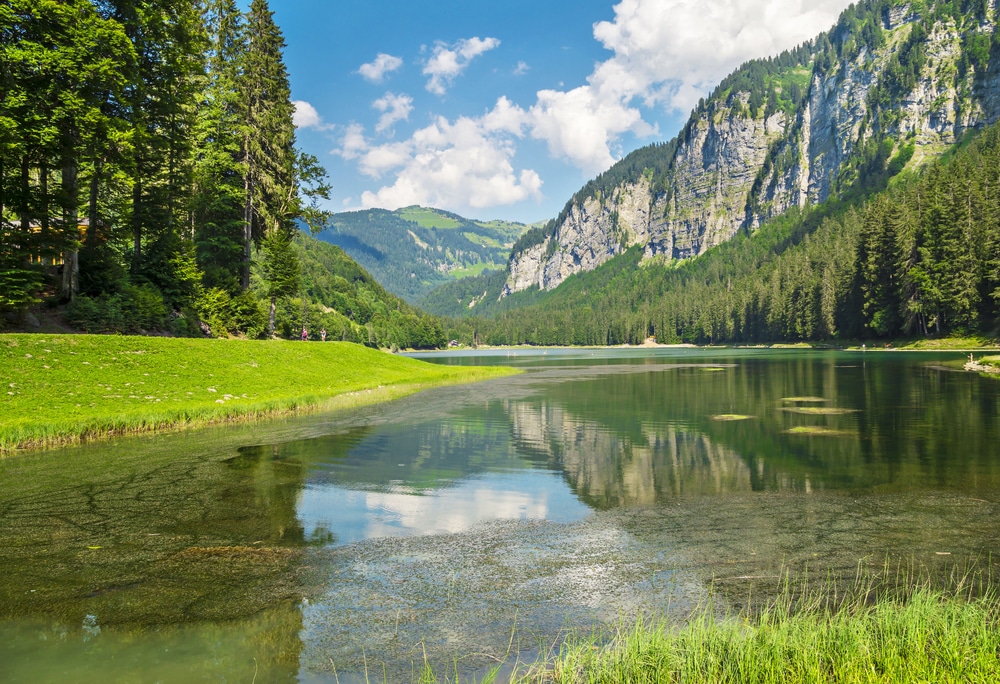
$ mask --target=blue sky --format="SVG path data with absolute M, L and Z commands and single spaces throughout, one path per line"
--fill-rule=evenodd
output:
M 319 157 L 334 187 L 329 209 L 341 211 L 373 207 L 396 208 L 413 204 L 438 207 L 472 218 L 534 222 L 555 216 L 575 190 L 633 149 L 675 136 L 694 104 L 739 63 L 795 46 L 831 26 L 847 0 L 502 0 L 493 2 L 441 0 L 271 0 L 271 7 L 286 39 L 285 59 L 291 78 L 299 147 Z

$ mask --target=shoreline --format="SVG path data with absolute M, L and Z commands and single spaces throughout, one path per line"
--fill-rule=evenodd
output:
M 842 344 L 830 342 L 812 342 L 757 344 L 731 344 L 655 343 L 608 345 L 489 345 L 481 344 L 476 347 L 464 345 L 444 349 L 422 350 L 399 350 L 401 355 L 420 354 L 438 354 L 461 351 L 570 350 L 597 349 L 606 350 L 624 349 L 628 350 L 649 349 L 700 349 L 704 350 L 745 349 L 805 350 L 875 352 L 916 352 L 995 353 L 1000 352 L 1000 340 L 988 341 L 973 341 L 966 338 L 952 338 L 958 346 L 947 346 L 949 339 L 939 340 L 894 341 L 873 346 L 853 340 Z
M 385 385 L 321 397 L 303 397 L 291 398 L 277 406 L 262 408 L 251 408 L 228 414 L 186 417 L 173 420 L 152 421 L 141 425 L 120 427 L 95 425 L 86 427 L 78 432 L 26 440 L 12 444 L 0 444 L 0 460 L 30 452 L 35 452 L 103 441 L 124 437 L 153 434 L 164 434 L 224 425 L 253 424 L 287 416 L 301 416 L 332 411 L 346 410 L 386 403 L 412 395 L 428 389 L 471 383 L 502 377 L 507 374 L 489 374 L 482 377 L 450 378 L 434 381 Z
M 283 341 L 199 340 L 178 338 L 70 335 L 0 334 L 0 373 L 6 386 L 0 393 L 0 457 L 132 435 L 185 430 L 224 424 L 251 423 L 283 416 L 353 408 L 391 401 L 434 387 L 468 383 L 515 374 L 520 371 L 502 366 L 444 366 L 394 355 L 348 343 L 333 342 L 309 344 Z

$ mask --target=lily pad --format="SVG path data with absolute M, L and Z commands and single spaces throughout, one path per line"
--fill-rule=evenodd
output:
M 720 414 L 711 416 L 711 419 L 715 421 L 726 422 L 741 421 L 755 418 L 755 416 L 735 414 Z
M 780 401 L 792 403 L 823 403 L 827 401 L 827 399 L 821 397 L 807 396 L 798 396 L 796 397 L 785 397 Z
M 726 370 L 725 368 L 719 367 L 704 367 L 700 369 L 704 372 L 722 372 Z

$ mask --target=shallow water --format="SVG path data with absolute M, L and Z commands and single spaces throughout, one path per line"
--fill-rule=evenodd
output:
M 733 605 L 775 589 L 785 574 L 849 579 L 860 569 L 895 564 L 941 577 L 972 562 L 989 571 L 1000 537 L 995 523 L 1000 492 L 1000 382 L 947 368 L 959 355 L 892 352 L 866 353 L 760 350 L 642 349 L 425 354 L 438 363 L 506 363 L 526 369 L 521 376 L 427 392 L 393 403 L 356 411 L 130 439 L 11 458 L 0 464 L 0 679 L 7 681 L 192 681 L 356 681 L 411 680 L 428 661 L 439 674 L 474 676 L 498 662 L 528 660 L 554 649 L 567 632 L 652 613 L 679 620 L 710 593 Z

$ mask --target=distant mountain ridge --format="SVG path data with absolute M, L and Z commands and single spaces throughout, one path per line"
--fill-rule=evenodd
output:
M 867 0 L 845 10 L 835 28 L 806 44 L 772 59 L 750 61 L 728 77 L 696 109 L 677 139 L 633 152 L 576 194 L 555 221 L 526 233 L 514 247 L 499 297 L 535 288 L 551 291 L 573 274 L 590 271 L 633 247 L 641 248 L 644 260 L 676 261 L 694 257 L 789 210 L 869 191 L 905 168 L 912 168 L 943 153 L 967 132 L 994 123 L 1000 118 L 1000 38 L 996 29 L 999 0 L 913 1 Z M 465 308 L 483 295 L 476 286 L 463 293 Z
M 316 236 L 323 241 L 339 246 L 375 277 L 387 290 L 412 302 L 439 286 L 465 276 L 476 275 L 488 270 L 505 270 L 510 250 L 516 241 L 531 226 L 514 222 L 496 221 L 485 222 L 468 219 L 447 211 L 412 206 L 394 211 L 375 209 L 335 214 L 328 229 Z

